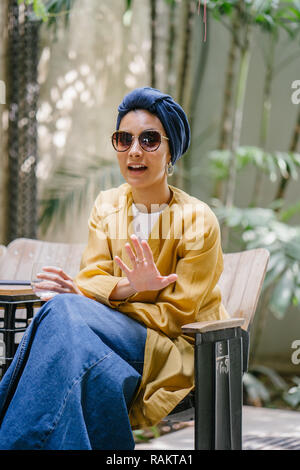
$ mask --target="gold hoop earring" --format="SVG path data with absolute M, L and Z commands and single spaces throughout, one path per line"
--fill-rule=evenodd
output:
M 170 161 L 166 166 L 166 172 L 167 176 L 172 176 L 174 172 L 174 167 Z

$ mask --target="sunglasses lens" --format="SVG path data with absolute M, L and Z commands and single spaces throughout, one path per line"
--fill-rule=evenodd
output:
M 161 142 L 161 137 L 159 132 L 155 131 L 145 131 L 140 134 L 139 138 L 139 142 L 142 148 L 147 151 L 155 151 L 159 146 Z
M 150 131 L 145 131 L 140 134 L 139 139 L 139 144 L 144 150 L 149 152 L 157 150 L 161 143 L 161 136 L 158 131 L 154 131 L 148 130 Z M 128 150 L 132 144 L 133 136 L 132 134 L 124 131 L 116 131 L 112 136 L 112 143 L 115 150 L 119 152 L 123 152 Z
M 128 150 L 131 144 L 132 140 L 132 135 L 129 133 L 123 131 L 114 132 L 114 133 L 112 137 L 112 144 L 116 151 L 121 152 Z

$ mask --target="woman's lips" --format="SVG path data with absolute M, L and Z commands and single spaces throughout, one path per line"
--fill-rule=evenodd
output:
M 128 166 L 128 170 L 132 173 L 142 173 L 146 171 L 147 169 L 147 167 L 138 167 L 136 168 Z

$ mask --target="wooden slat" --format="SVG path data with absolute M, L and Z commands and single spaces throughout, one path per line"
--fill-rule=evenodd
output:
M 15 240 L 8 245 L 5 255 L 1 258 L 0 269 L 0 279 L 9 280 L 30 280 L 31 276 L 32 266 L 34 262 L 46 262 L 52 259 L 56 259 L 70 276 L 75 276 L 79 270 L 80 262 L 85 245 L 83 244 L 78 244 L 56 243 L 22 238 Z
M 224 270 L 220 279 L 219 284 L 222 295 L 222 300 L 227 311 L 232 318 L 241 317 L 245 318 L 245 322 L 243 328 L 247 330 L 253 319 L 266 271 L 269 258 L 269 252 L 265 249 L 255 249 L 238 253 L 224 254 Z
M 224 254 L 224 269 L 218 284 L 221 289 L 222 295 L 222 301 L 225 307 L 228 308 L 230 302 L 230 298 L 232 289 L 232 285 L 233 281 L 236 277 L 236 273 L 238 269 L 241 256 L 241 253 L 236 253 L 232 254 Z

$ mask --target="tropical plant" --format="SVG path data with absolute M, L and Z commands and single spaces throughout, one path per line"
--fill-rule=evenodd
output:
M 298 180 L 300 165 L 300 154 L 296 152 L 270 151 L 270 152 L 264 150 L 263 148 L 254 146 L 241 146 L 236 149 L 235 159 L 236 157 L 236 165 L 237 173 L 250 167 L 254 167 L 261 173 L 266 175 L 269 179 L 271 183 L 275 183 L 281 178 L 285 178 L 290 177 L 291 179 Z M 231 151 L 227 149 L 223 150 L 213 150 L 208 153 L 208 157 L 210 161 L 210 169 L 212 177 L 219 182 L 229 178 L 229 170 L 231 158 Z M 252 203 L 251 206 L 256 205 Z
M 262 365 L 251 367 L 251 372 L 245 373 L 243 377 L 244 398 L 245 404 L 256 406 L 263 406 L 273 408 L 286 408 L 286 406 L 294 410 L 299 410 L 300 400 L 300 378 L 296 376 L 291 378 L 287 377 L 284 378 L 271 368 Z
M 296 376 L 296 377 L 291 378 L 294 383 L 294 385 L 288 390 L 284 392 L 283 397 L 284 401 L 293 408 L 298 409 L 299 409 L 300 403 L 300 378 Z
M 228 247 L 228 234 L 230 229 L 232 249 L 247 249 L 264 246 L 270 251 L 271 257 L 264 286 L 263 306 L 260 311 L 259 320 L 252 352 L 253 357 L 258 346 L 266 319 L 267 307 L 279 318 L 283 318 L 288 309 L 292 305 L 298 306 L 300 301 L 300 270 L 299 245 L 300 227 L 292 227 L 286 223 L 300 210 L 300 201 L 286 207 L 283 199 L 286 182 L 299 177 L 300 154 L 296 151 L 299 139 L 299 128 L 295 127 L 291 144 L 287 152 L 267 151 L 266 145 L 269 128 L 271 108 L 271 87 L 274 77 L 282 67 L 282 63 L 275 64 L 275 46 L 278 40 L 279 29 L 284 28 L 290 41 L 297 39 L 300 28 L 300 2 L 272 1 L 245 2 L 242 10 L 237 13 L 240 7 L 239 2 L 234 0 L 227 2 L 209 1 L 209 7 L 213 9 L 217 18 L 230 30 L 230 25 L 224 22 L 224 15 L 240 14 L 243 10 L 245 16 L 244 21 L 249 22 L 252 31 L 253 25 L 259 25 L 264 33 L 269 36 L 268 50 L 263 51 L 266 67 L 260 128 L 259 146 L 239 146 L 242 115 L 244 111 L 243 98 L 239 99 L 237 94 L 233 116 L 238 116 L 239 122 L 230 126 L 222 121 L 221 128 L 220 148 L 209 153 L 211 173 L 215 182 L 214 201 L 216 212 L 223 227 L 223 236 L 224 248 Z M 249 208 L 242 209 L 234 206 L 234 196 L 237 174 L 249 166 L 253 166 L 256 170 L 255 182 Z M 276 196 L 270 207 L 265 208 L 255 207 L 258 203 L 261 184 L 263 175 L 267 175 L 271 183 L 279 183 Z M 224 110 L 223 116 L 226 120 L 230 114 L 227 108 L 233 100 L 232 93 L 225 88 Z M 246 73 L 240 72 L 237 78 L 238 90 L 245 91 Z M 234 51 L 230 50 L 227 75 L 232 78 L 233 60 Z M 236 30 L 232 30 L 233 45 L 239 48 L 239 39 Z M 226 196 L 222 198 L 220 189 L 224 182 L 228 183 Z M 284 63 L 289 63 L 296 57 L 292 54 L 284 59 Z M 240 55 L 240 64 L 242 68 L 243 54 Z M 229 78 L 225 85 L 231 84 Z M 228 145 L 230 137 L 233 143 Z M 243 70 L 248 71 L 247 64 Z
M 39 213 L 38 224 L 42 234 L 45 234 L 50 226 L 57 232 L 58 226 L 62 227 L 67 223 L 69 214 L 77 216 L 83 209 L 90 205 L 100 190 L 104 190 L 112 186 L 121 184 L 123 180 L 119 172 L 119 168 L 115 163 L 101 157 L 85 154 L 75 160 L 71 159 L 73 163 L 71 167 L 66 163 L 70 160 L 65 156 L 56 167 L 50 178 L 49 177 L 43 186 L 43 191 L 39 201 Z M 71 12 L 76 0 L 18 0 L 19 6 L 23 3 L 32 8 L 31 19 L 45 25 L 49 28 L 53 27 L 56 34 L 58 19 L 64 20 L 64 27 L 68 26 Z M 124 13 L 123 20 L 124 26 L 130 26 L 130 13 L 132 5 L 132 0 L 124 0 Z
M 253 42 L 254 27 L 259 26 L 262 31 L 269 34 L 271 38 L 269 52 L 265 55 L 266 65 L 266 76 L 264 90 L 263 108 L 261 124 L 260 141 L 260 148 L 265 149 L 270 112 L 270 103 L 271 83 L 273 75 L 275 42 L 277 42 L 280 28 L 284 28 L 291 38 L 295 38 L 299 30 L 300 6 L 299 2 L 292 2 L 273 0 L 232 0 L 226 1 L 210 0 L 207 5 L 216 20 L 221 22 L 231 33 L 232 41 L 229 51 L 224 92 L 222 120 L 220 128 L 219 150 L 227 149 L 231 151 L 229 155 L 230 159 L 229 174 L 226 193 L 223 200 L 228 208 L 233 205 L 236 185 L 237 165 L 237 157 L 236 152 L 240 144 L 240 139 L 244 109 L 245 93 Z M 237 49 L 239 53 L 239 69 L 238 67 L 236 94 L 233 93 L 234 69 L 237 58 Z M 217 197 L 221 198 L 221 186 L 219 181 L 213 194 Z M 258 173 L 257 187 L 254 193 L 254 200 L 259 192 L 260 180 L 260 173 Z M 287 23 L 288 19 L 292 23 Z M 294 147 L 291 151 L 295 151 Z M 226 232 L 226 240 L 228 235 Z
M 266 65 L 266 69 L 263 93 L 262 113 L 260 131 L 259 145 L 262 149 L 266 149 L 268 130 L 270 120 L 272 105 L 271 93 L 272 87 L 272 83 L 277 74 L 284 70 L 283 63 L 275 64 L 275 50 L 279 37 L 280 29 L 284 28 L 291 40 L 295 40 L 300 30 L 300 5 L 298 1 L 295 6 L 290 2 L 278 2 L 270 6 L 272 7 L 271 14 L 267 14 L 263 30 L 268 38 L 268 50 L 263 53 L 264 60 Z M 252 204 L 255 205 L 259 202 L 260 195 L 263 182 L 262 173 L 258 167 L 256 174 L 256 182 L 253 193 Z M 288 164 L 287 169 L 287 173 L 281 176 L 281 182 L 279 187 L 283 191 L 277 193 L 276 199 L 283 198 L 284 185 L 283 181 L 287 182 L 290 175 L 290 168 Z M 297 141 L 294 137 L 288 151 L 295 152 L 297 147 Z M 284 59 L 285 66 L 297 56 L 293 53 Z M 292 22 L 286 22 L 287 19 Z
M 76 0 L 18 0 L 19 5 L 23 3 L 27 5 L 31 5 L 33 13 L 31 18 L 46 23 L 50 27 L 54 27 L 56 30 L 57 22 L 58 17 L 64 17 L 65 25 L 68 25 L 70 13 L 73 6 Z
M 89 156 L 85 155 L 76 162 L 72 159 L 66 159 L 66 161 L 72 161 L 72 167 L 61 164 L 56 169 L 52 178 L 47 182 L 40 200 L 40 205 L 39 226 L 42 234 L 46 233 L 50 227 L 56 232 L 68 222 L 68 217 L 75 218 L 87 207 L 90 207 L 98 194 L 100 190 L 104 190 L 114 186 L 119 186 L 124 181 L 120 173 L 118 165 L 98 156 Z M 81 171 L 84 166 L 84 173 Z
M 283 199 L 284 197 L 289 183 L 292 179 L 292 167 L 288 166 L 286 175 L 282 175 L 279 183 L 277 192 L 275 198 L 276 199 Z M 295 151 L 297 147 L 300 140 L 300 109 L 299 109 L 295 124 L 294 129 L 292 133 L 291 142 L 289 148 L 290 151 L 293 152 Z
M 269 309 L 278 319 L 282 319 L 291 306 L 300 307 L 300 226 L 291 226 L 281 221 L 281 217 L 285 217 L 289 209 L 283 209 L 276 211 L 271 208 L 247 208 L 243 209 L 235 207 L 227 208 L 221 205 L 215 209 L 221 223 L 225 221 L 227 226 L 232 230 L 235 237 L 233 242 L 236 249 L 250 249 L 264 247 L 270 251 L 270 259 L 265 281 L 263 287 L 263 294 L 256 326 L 254 340 L 251 349 L 251 361 L 255 357 L 261 339 Z
M 258 406 L 269 406 L 275 398 L 281 397 L 289 388 L 287 383 L 277 372 L 270 368 L 265 366 L 260 365 L 251 368 L 251 372 L 246 372 L 243 377 L 243 384 L 246 397 L 246 402 L 251 405 Z
M 68 26 L 70 14 L 76 0 L 18 0 L 19 5 L 23 3 L 28 6 L 32 6 L 32 19 L 46 23 L 48 27 L 52 27 L 56 30 L 58 17 L 59 18 L 64 16 L 65 26 Z M 125 0 L 124 23 L 130 23 L 127 13 L 131 11 L 132 0 Z

